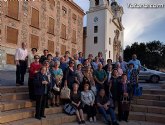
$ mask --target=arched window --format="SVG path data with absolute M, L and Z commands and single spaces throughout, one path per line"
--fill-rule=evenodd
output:
M 95 0 L 95 4 L 96 6 L 99 5 L 99 0 Z

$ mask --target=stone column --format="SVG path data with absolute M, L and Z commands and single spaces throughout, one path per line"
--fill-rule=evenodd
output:
M 56 40 L 57 46 L 60 46 L 59 42 L 60 44 L 60 32 L 61 34 L 60 29 L 61 26 L 60 19 L 61 14 L 60 16 L 61 13 L 60 6 L 60 1 L 58 0 L 57 3 L 56 10 L 57 8 L 56 19 Z M 56 49 L 60 51 L 60 48 L 56 48 Z
M 3 69 L 4 67 L 4 62 L 3 64 L 5 57 L 5 49 L 2 44 L 2 31 L 4 30 L 3 27 L 2 19 L 3 13 L 3 3 L 4 2 L 0 1 L 0 69 Z
M 46 29 L 47 31 L 46 26 L 46 20 L 47 22 L 46 17 L 46 12 L 47 10 L 46 1 L 42 0 L 44 1 L 41 1 L 41 17 L 40 15 L 41 19 L 40 22 L 41 26 L 40 24 L 42 30 L 41 31 L 41 39 L 40 40 L 41 46 L 40 46 L 42 50 L 40 51 L 42 51 L 47 48 L 45 47 L 47 46 L 46 43 L 47 43 L 46 38 L 46 34 L 45 33 L 47 32 Z
M 29 13 L 28 7 L 28 3 L 29 5 L 28 1 L 21 1 L 23 2 L 22 5 L 22 12 L 23 10 L 22 15 L 22 20 L 21 35 L 21 42 L 25 42 L 29 44 L 28 37 L 28 31 L 27 33 L 29 25 L 28 20 L 28 11 Z
M 72 33 L 71 35 L 72 31 L 72 21 L 71 23 L 72 19 L 71 9 L 69 7 L 68 14 L 68 34 L 67 32 L 68 42 L 70 44 L 67 44 L 69 50 L 71 48 L 72 42 Z

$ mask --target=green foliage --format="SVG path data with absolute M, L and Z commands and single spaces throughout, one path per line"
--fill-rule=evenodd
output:
M 141 43 L 136 42 L 130 46 L 127 46 L 124 51 L 124 57 L 125 61 L 129 61 L 132 57 L 132 54 L 137 54 L 138 59 L 140 60 L 142 65 L 144 65 L 148 68 L 153 69 L 157 69 L 157 70 L 161 68 L 165 68 L 165 45 L 159 41 L 151 41 L 153 42 Z

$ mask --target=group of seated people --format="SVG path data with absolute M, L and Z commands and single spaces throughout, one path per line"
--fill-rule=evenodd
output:
M 128 99 L 129 103 L 133 95 L 133 88 L 137 83 L 137 74 L 139 73 L 134 70 L 134 64 L 130 63 L 128 67 L 125 66 L 125 72 L 121 67 L 119 62 L 117 62 L 115 67 L 112 66 L 112 60 L 108 59 L 106 65 L 101 52 L 99 52 L 97 57 L 93 58 L 92 54 L 89 55 L 87 59 L 84 59 L 82 53 L 75 54 L 73 58 L 70 57 L 70 53 L 67 51 L 63 57 L 59 57 L 59 53 L 56 53 L 56 56 L 54 57 L 50 54 L 48 54 L 48 50 L 44 50 L 44 55 L 40 57 L 38 54 L 34 55 L 34 61 L 30 64 L 29 69 L 29 79 L 28 83 L 29 89 L 29 95 L 30 99 L 36 101 L 36 111 L 35 118 L 40 119 L 45 117 L 45 108 L 49 108 L 49 106 L 60 106 L 62 101 L 60 98 L 60 92 L 63 87 L 68 87 L 71 91 L 70 96 L 69 103 L 76 108 L 76 113 L 78 120 L 79 125 L 85 123 L 84 113 L 86 113 L 89 121 L 92 122 L 96 122 L 96 114 L 99 113 L 103 116 L 105 123 L 111 125 L 118 125 L 117 119 L 115 113 L 115 109 L 118 108 L 118 119 L 119 121 L 123 120 L 128 122 L 129 111 L 123 110 L 121 104 L 121 100 L 125 97 Z M 49 98 L 49 93 L 53 93 L 53 97 Z M 110 116 L 109 118 L 108 113 Z

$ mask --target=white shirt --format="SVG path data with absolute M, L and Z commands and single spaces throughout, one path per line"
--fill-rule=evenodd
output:
M 93 103 L 94 103 L 95 99 L 94 93 L 90 90 L 86 92 L 84 91 L 81 92 L 81 99 L 83 103 L 89 105 Z
M 108 84 L 110 81 L 111 77 L 111 73 L 109 71 L 108 73 Z
M 24 50 L 23 48 L 18 48 L 17 50 L 16 48 L 15 59 L 16 60 L 25 60 L 28 54 L 27 49 Z

